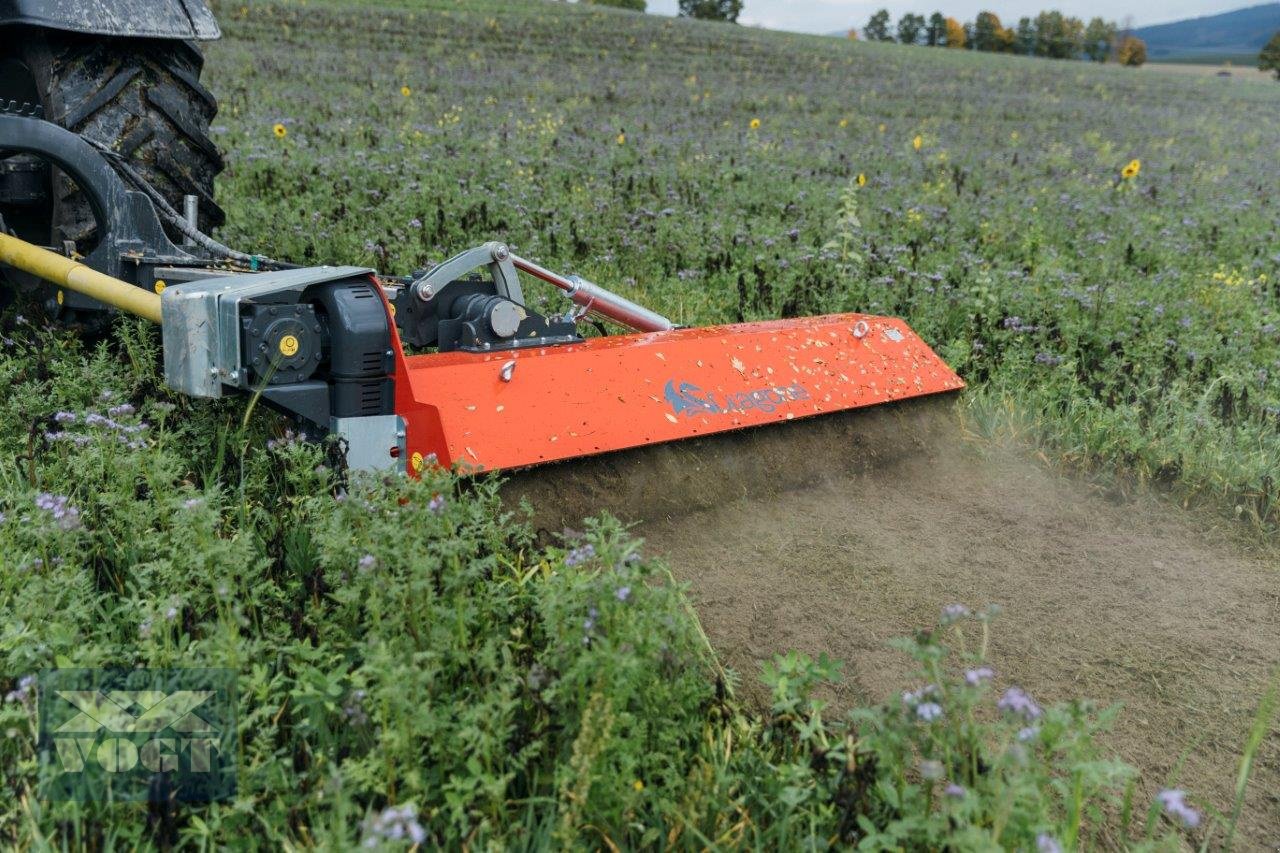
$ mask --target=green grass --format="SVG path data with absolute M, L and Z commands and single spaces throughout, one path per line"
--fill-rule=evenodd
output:
M 1232 65 L 1244 68 L 1257 68 L 1258 54 L 1254 52 L 1211 52 L 1195 53 L 1174 53 L 1168 56 L 1160 55 L 1152 55 L 1149 61 L 1159 63 L 1199 65 Z
M 0 840 L 19 847 L 408 845 L 385 834 L 419 825 L 429 842 L 451 846 L 825 847 L 1034 848 L 1043 834 L 1066 845 L 1145 844 L 1180 831 L 1166 815 L 1132 827 L 1134 771 L 1100 752 L 1093 735 L 1110 715 L 1079 702 L 1033 712 L 992 708 L 1001 691 L 962 673 L 983 663 L 988 618 L 963 617 L 902 645 L 921 665 L 906 700 L 837 716 L 812 695 L 839 667 L 792 653 L 759 673 L 724 674 L 669 574 L 607 519 L 549 547 L 500 510 L 492 484 L 345 480 L 317 447 L 286 438 L 269 412 L 241 424 L 242 404 L 184 401 L 161 388 L 155 338 L 129 323 L 97 350 L 8 313 L 0 355 L 0 513 L 0 688 L 0 773 L 11 796 L 0 803 Z M 993 430 L 1015 421 L 1070 460 L 1197 494 L 1262 526 L 1277 521 L 1280 211 L 1272 197 L 1280 134 L 1280 87 L 1243 83 L 1225 92 L 1202 81 L 961 52 L 907 50 L 549 4 L 435 1 L 354 7 L 336 2 L 217 4 L 227 39 L 210 48 L 206 78 L 223 103 L 217 138 L 230 163 L 218 189 L 231 223 L 220 236 L 237 247 L 308 263 L 355 262 L 403 272 L 494 236 L 551 266 L 575 270 L 692 323 L 858 309 L 903 315 L 972 383 L 971 411 Z M 239 673 L 239 797 L 231 803 L 177 808 L 44 802 L 25 675 L 53 666 L 229 666 Z M 732 697 L 734 679 L 760 677 L 774 697 L 768 714 L 747 713 Z M 1121 181 L 1119 169 L 1137 157 L 1141 174 Z

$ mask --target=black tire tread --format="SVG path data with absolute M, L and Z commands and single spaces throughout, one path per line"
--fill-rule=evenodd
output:
M 48 118 L 118 152 L 177 209 L 182 210 L 182 196 L 192 194 L 199 198 L 199 227 L 206 232 L 223 223 L 225 215 L 214 199 L 214 180 L 223 168 L 223 159 L 209 137 L 209 126 L 217 111 L 216 99 L 198 80 L 203 61 L 197 49 L 186 42 L 88 37 L 50 32 L 29 47 L 28 66 L 40 68 Z M 90 244 L 96 229 L 90 206 L 68 178 L 60 175 L 55 180 L 54 238 Z

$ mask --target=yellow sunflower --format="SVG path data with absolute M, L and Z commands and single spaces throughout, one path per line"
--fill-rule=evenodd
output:
M 1141 161 L 1138 159 L 1133 159 L 1122 169 L 1121 174 L 1122 178 L 1127 180 L 1135 178 L 1140 173 L 1141 167 Z
M 273 126 L 272 131 L 276 138 L 283 139 L 287 136 L 287 128 L 281 123 L 277 123 Z
M 401 94 L 405 97 L 409 97 L 412 93 L 411 88 L 407 85 L 403 85 L 400 90 Z
M 863 173 L 859 173 L 856 178 L 856 182 L 857 186 L 862 187 L 866 185 L 867 181 L 867 176 Z
M 754 130 L 758 130 L 761 125 L 761 120 L 758 118 L 753 118 L 750 122 L 750 129 Z
M 923 145 L 923 140 L 922 136 L 918 134 L 913 138 L 912 142 L 912 146 L 915 151 L 920 151 Z

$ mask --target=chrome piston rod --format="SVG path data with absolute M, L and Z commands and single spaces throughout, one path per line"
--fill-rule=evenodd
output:
M 515 267 L 563 290 L 574 303 L 591 312 L 640 332 L 666 331 L 675 328 L 675 324 L 667 318 L 605 288 L 577 276 L 562 276 L 525 259 L 512 254 L 509 259 Z

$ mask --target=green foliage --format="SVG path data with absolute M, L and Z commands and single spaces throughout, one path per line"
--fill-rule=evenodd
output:
M 910 13 L 906 13 L 900 18 L 897 28 L 897 39 L 900 44 L 913 45 L 920 43 L 921 37 L 926 33 L 927 22 L 923 16 Z
M 1127 770 L 1099 752 L 1094 735 L 1110 715 L 1071 701 L 1031 720 L 996 706 L 1013 684 L 964 677 L 986 663 L 983 619 L 963 618 L 902 645 L 921 665 L 911 698 L 839 716 L 821 701 L 836 665 L 791 654 L 770 663 L 768 712 L 744 709 L 708 650 L 678 585 L 613 522 L 599 519 L 565 542 L 540 542 L 499 508 L 492 483 L 461 483 L 448 476 L 349 482 L 262 409 L 242 427 L 243 401 L 192 401 L 163 391 L 155 335 L 125 322 L 113 342 L 94 349 L 7 313 L 0 331 L 0 674 L 0 778 L 0 843 L 12 847 L 351 847 L 366 839 L 393 849 L 390 822 L 446 847 L 992 847 L 1035 849 L 1041 834 L 1083 848 L 1146 841 L 1174 827 L 1158 814 L 1139 828 Z M 971 382 L 971 410 L 996 412 L 1013 403 L 1048 447 L 1070 460 L 1176 486 L 1262 524 L 1277 522 L 1280 233 L 1265 154 L 1280 133 L 1275 87 L 1228 87 L 1206 102 L 1199 82 L 1082 66 L 1073 71 L 994 56 L 896 51 L 838 40 L 708 27 L 581 7 L 421 0 L 375 8 L 314 0 L 219 5 L 226 41 L 210 46 L 207 78 L 224 105 L 216 124 L 230 166 L 218 189 L 229 214 L 226 242 L 305 263 L 369 263 L 401 272 L 496 236 L 554 268 L 575 269 L 691 324 L 819 310 L 865 310 L 904 316 Z M 240 682 L 241 796 L 233 802 L 156 814 L 129 804 L 48 804 L 37 796 L 32 710 L 20 677 L 52 665 L 231 666 Z M 36 503 L 42 493 L 66 498 L 60 516 Z M 378 32 L 378 62 L 365 61 L 371 26 Z M 1119 181 L 1119 168 L 1138 157 L 1141 173 Z M 566 31 L 583 50 L 562 63 Z
M 836 841 L 863 845 L 1029 844 L 1043 832 L 1065 841 L 1096 827 L 1126 770 L 1098 757 L 1093 734 L 1105 718 L 1080 705 L 1046 711 L 1032 744 L 1014 735 L 1032 717 L 994 719 L 994 698 L 985 682 L 966 687 L 958 666 L 983 663 L 950 616 L 954 655 L 932 634 L 903 645 L 933 686 L 917 698 L 832 718 L 814 692 L 838 676 L 838 664 L 791 653 L 764 667 L 773 707 L 763 718 L 735 702 L 679 587 L 613 519 L 590 520 L 561 545 L 536 546 L 524 527 L 500 510 L 493 481 L 464 483 L 438 471 L 422 478 L 347 478 L 327 464 L 323 447 L 275 430 L 269 418 L 246 430 L 235 406 L 205 406 L 164 394 L 153 367 L 155 331 L 126 322 L 118 340 L 86 353 L 69 333 L 22 324 L 7 329 L 0 370 L 13 381 L 0 406 L 0 447 L 14 463 L 0 471 L 0 548 L 7 562 L 0 579 L 0 678 L 1 776 L 10 795 L 0 807 L 0 837 L 8 847 L 405 847 L 396 835 L 432 846 L 514 847 L 671 846 L 824 847 Z M 238 674 L 238 793 L 235 801 L 151 811 L 145 804 L 49 803 L 40 798 L 33 695 L 25 675 L 50 667 L 210 667 L 229 667 Z M 122 376 L 112 369 L 135 354 L 141 360 Z M 943 793 L 947 782 L 965 786 L 964 796 Z M 941 708 L 937 717 L 920 710 L 926 699 Z
M 1280 30 L 1274 34 L 1261 51 L 1258 60 L 1258 69 L 1264 71 L 1273 71 L 1276 79 L 1280 82 Z
M 1084 34 L 1084 52 L 1089 59 L 1096 62 L 1105 62 L 1111 53 L 1113 43 L 1116 37 L 1116 27 L 1114 23 L 1110 23 L 1099 17 L 1094 17 L 1089 21 Z
M 1125 35 L 1121 39 L 1116 51 L 1117 61 L 1122 65 L 1128 67 L 1138 67 L 1146 63 L 1147 57 L 1146 44 L 1140 39 L 1130 35 Z
M 632 10 L 642 12 L 646 11 L 646 0 L 583 0 L 588 5 L 607 6 Z
M 931 47 L 944 46 L 946 37 L 946 27 L 945 18 L 940 12 L 936 11 L 929 16 L 925 36 L 925 44 Z
M 892 41 L 893 37 L 889 31 L 890 15 L 887 9 L 882 8 L 873 14 L 864 28 L 863 33 L 864 38 L 869 41 Z
M 679 12 L 680 16 L 709 20 L 716 20 L 730 22 L 736 22 L 742 10 L 743 4 L 742 0 L 679 0 Z

